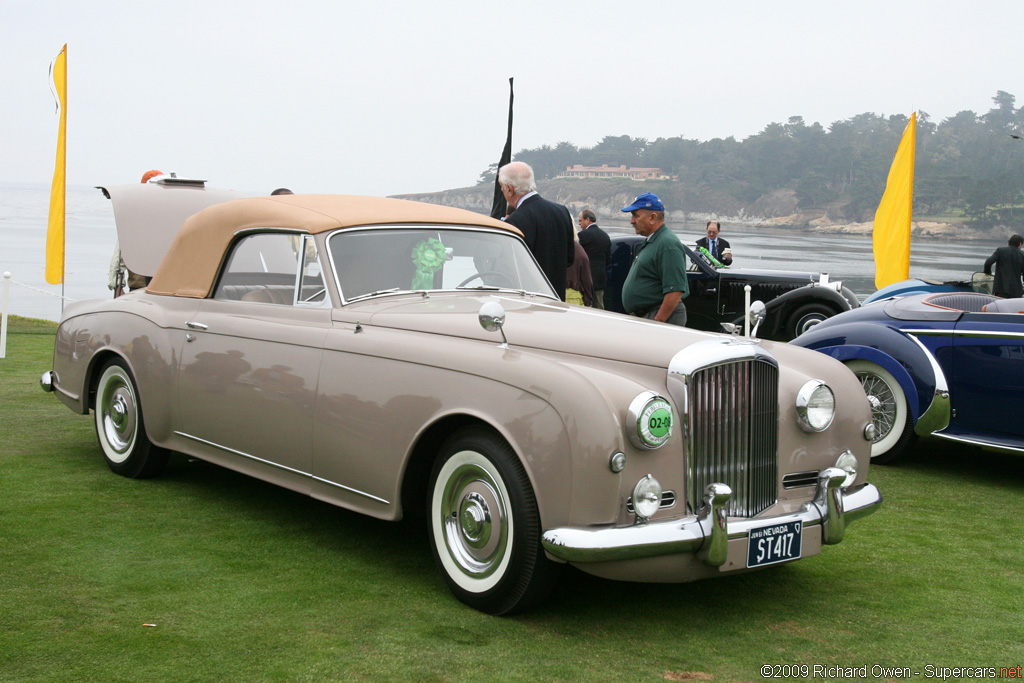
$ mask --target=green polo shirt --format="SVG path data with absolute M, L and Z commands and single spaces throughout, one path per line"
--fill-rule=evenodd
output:
M 641 246 L 623 285 L 621 298 L 625 312 L 643 315 L 656 306 L 660 306 L 665 295 L 670 292 L 680 291 L 685 299 L 689 294 L 686 270 L 686 257 L 684 249 L 678 237 L 665 225 L 661 225 Z

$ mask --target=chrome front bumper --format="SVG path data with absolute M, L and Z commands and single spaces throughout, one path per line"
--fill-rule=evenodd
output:
M 881 494 L 873 484 L 865 484 L 855 492 L 847 494 L 840 488 L 847 475 L 842 469 L 831 467 L 819 473 L 815 497 L 797 512 L 777 516 L 728 521 L 725 507 L 733 493 L 728 486 L 718 483 L 708 485 L 705 490 L 702 507 L 698 514 L 683 519 L 635 525 L 630 527 L 595 529 L 565 527 L 552 529 L 543 534 L 542 543 L 545 550 L 554 557 L 564 561 L 581 563 L 625 560 L 685 553 L 700 553 L 705 564 L 718 568 L 726 562 L 728 541 L 748 537 L 751 530 L 768 525 L 801 520 L 803 527 L 822 526 L 822 544 L 835 544 L 842 541 L 847 524 L 875 512 L 882 502 Z
M 44 392 L 53 392 L 56 381 L 56 374 L 52 371 L 45 371 L 40 378 L 40 385 Z

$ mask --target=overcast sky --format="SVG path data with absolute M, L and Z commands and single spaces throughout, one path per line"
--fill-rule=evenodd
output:
M 68 43 L 68 185 L 134 183 L 149 168 L 207 179 L 211 185 L 259 193 L 285 185 L 297 191 L 382 195 L 434 191 L 470 185 L 500 154 L 505 134 L 509 77 L 516 77 L 514 150 L 564 141 L 588 147 L 607 135 L 742 139 L 795 115 L 826 125 L 867 111 L 887 115 L 926 111 L 936 123 L 963 110 L 987 111 L 997 90 L 1011 92 L 1024 106 L 1024 3 L 1019 0 L 860 0 L 652 1 L 559 0 L 507 2 L 296 0 L 285 2 L 207 0 L 111 1 L 0 0 L 0 182 L 51 183 L 58 123 L 48 77 L 49 66 L 63 44 Z

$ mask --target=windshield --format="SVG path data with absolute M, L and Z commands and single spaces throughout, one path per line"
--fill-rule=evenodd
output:
M 379 293 L 467 289 L 498 289 L 522 291 L 555 297 L 550 285 L 523 243 L 510 234 L 480 229 L 409 227 L 399 228 L 344 230 L 329 236 L 328 248 L 340 291 L 346 301 Z

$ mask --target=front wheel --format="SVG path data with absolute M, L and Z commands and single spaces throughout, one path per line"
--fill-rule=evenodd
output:
M 155 446 L 149 441 L 145 428 L 136 385 L 130 372 L 120 359 L 111 361 L 103 368 L 97 385 L 94 412 L 96 433 L 107 464 L 113 472 L 129 478 L 144 478 L 158 476 L 166 465 L 169 454 L 166 450 Z
M 872 418 L 876 431 L 871 450 L 871 462 L 881 464 L 890 464 L 902 458 L 916 439 L 905 393 L 893 375 L 875 363 L 863 360 L 851 360 L 845 363 L 859 379 L 871 406 Z
M 526 610 L 545 596 L 554 581 L 558 566 L 544 555 L 540 542 L 541 527 L 536 501 L 525 470 L 509 445 L 490 431 L 482 428 L 470 428 L 456 433 L 443 447 L 433 467 L 428 492 L 428 517 L 432 551 L 437 565 L 450 591 L 465 604 L 492 615 L 505 615 Z
M 834 315 L 836 311 L 825 303 L 808 303 L 800 306 L 789 316 L 786 328 L 789 340 L 794 339 L 814 326 Z

